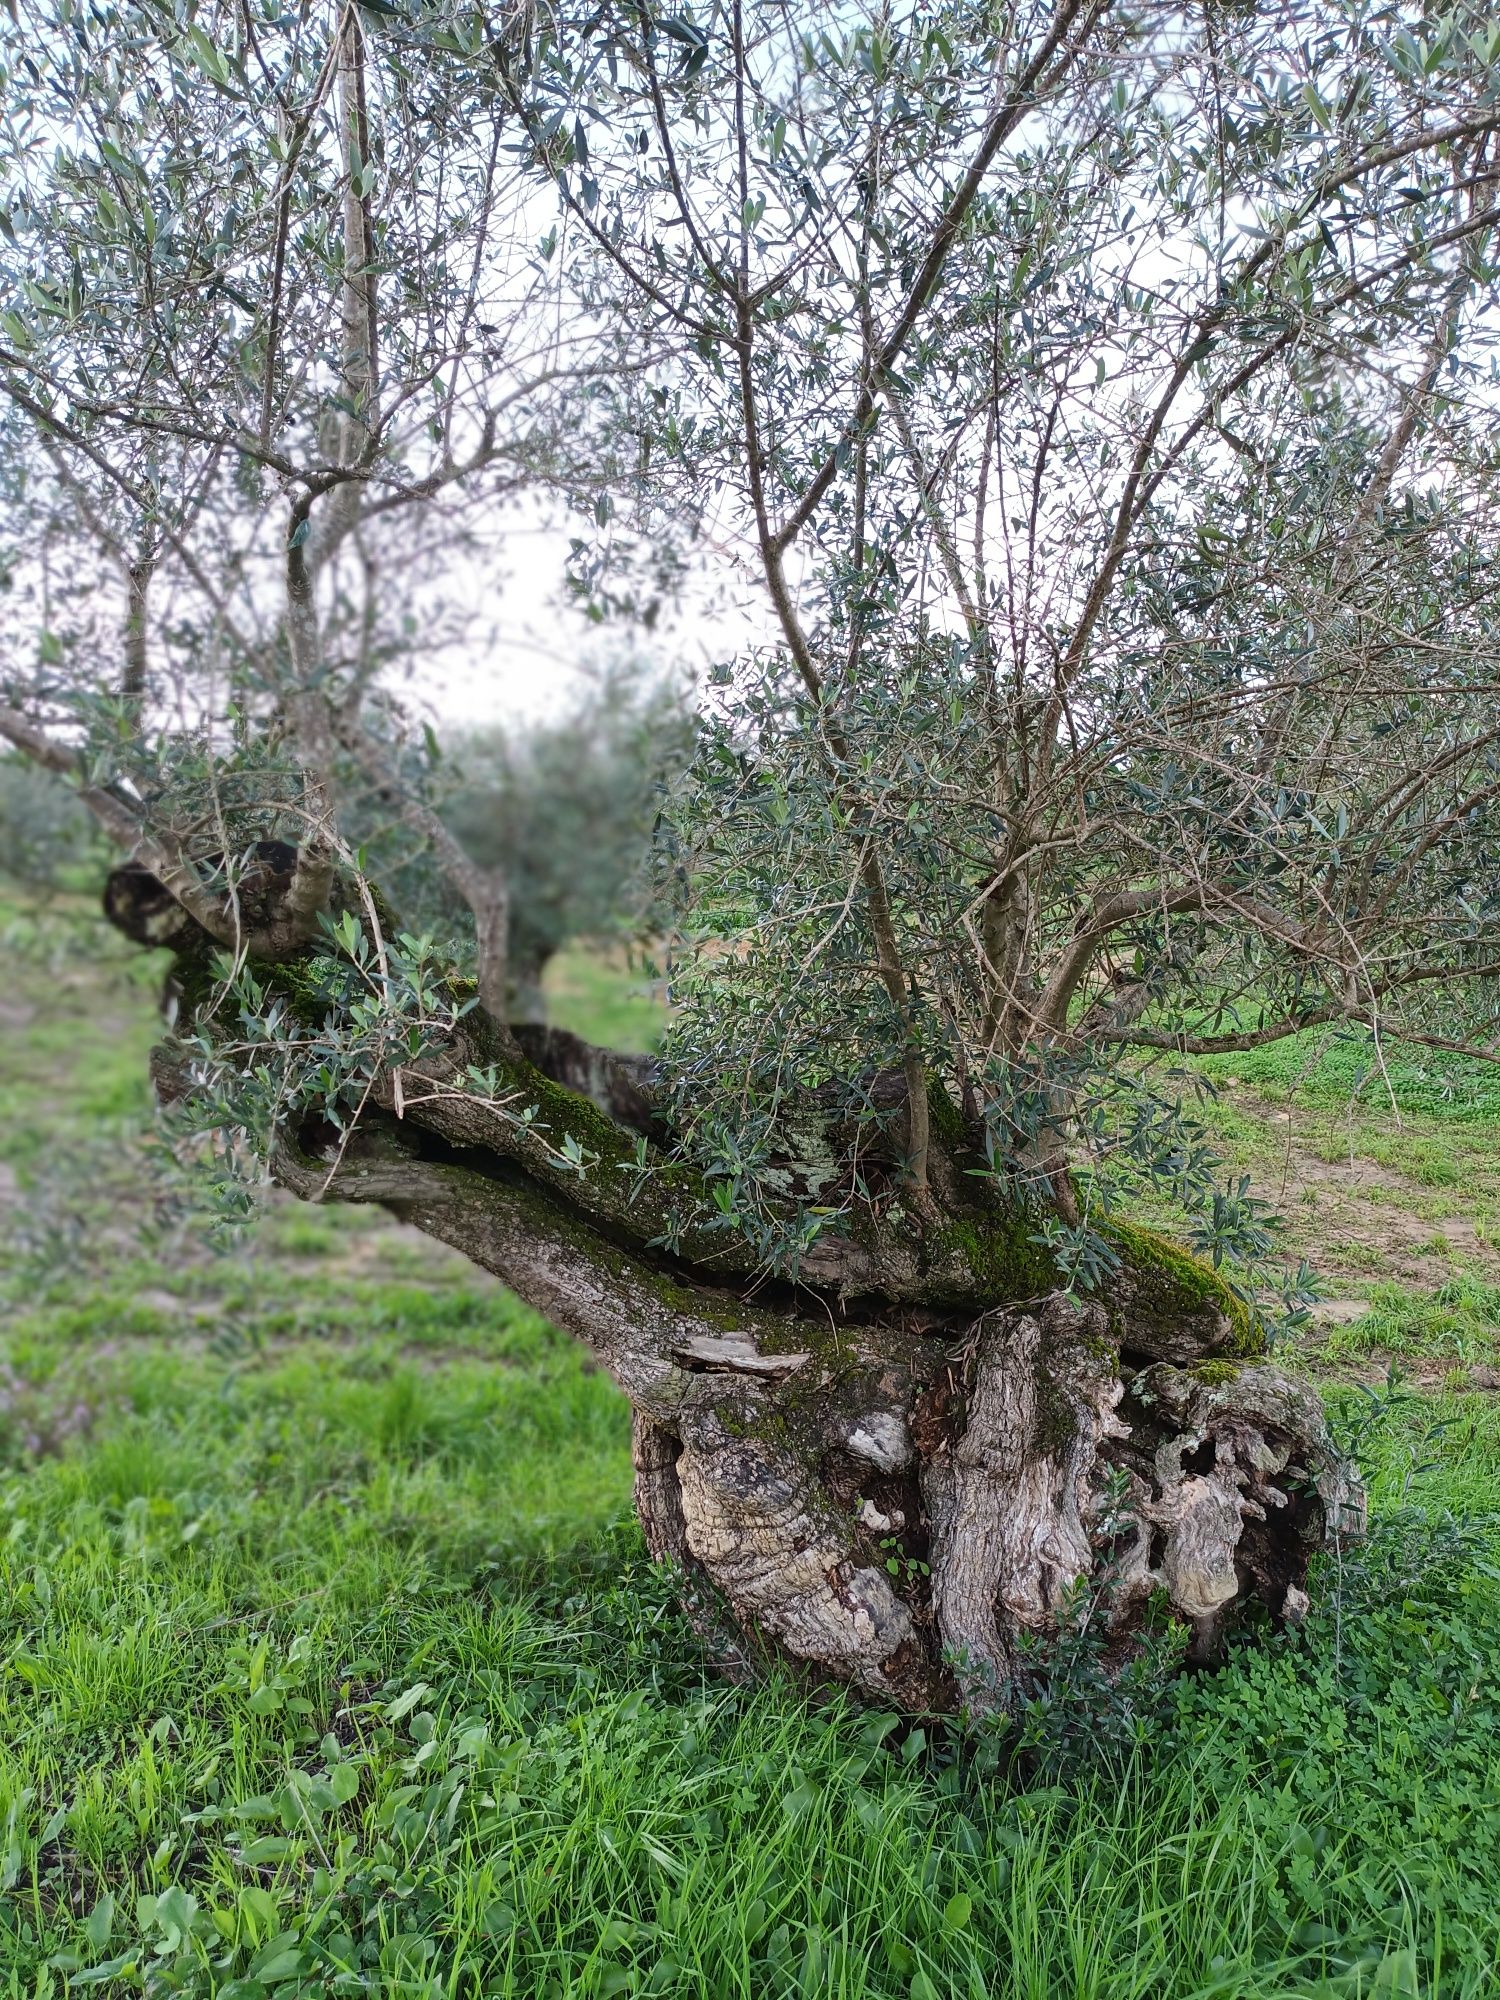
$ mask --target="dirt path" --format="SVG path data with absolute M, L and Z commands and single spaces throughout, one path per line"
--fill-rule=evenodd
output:
M 1294 1257 L 1305 1257 L 1342 1299 L 1362 1298 L 1372 1283 L 1389 1282 L 1434 1291 L 1461 1269 L 1500 1282 L 1500 1230 L 1495 1223 L 1500 1147 L 1492 1148 L 1480 1135 L 1457 1132 L 1439 1138 L 1361 1126 L 1344 1143 L 1335 1121 L 1255 1101 L 1242 1105 L 1264 1133 L 1246 1162 L 1255 1174 L 1260 1194 L 1275 1203 L 1285 1223 L 1287 1251 Z

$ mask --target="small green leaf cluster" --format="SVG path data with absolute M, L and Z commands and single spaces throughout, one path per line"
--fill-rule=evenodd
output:
M 265 966 L 221 952 L 212 955 L 200 984 L 209 994 L 184 1024 L 177 1041 L 191 1088 L 168 1120 L 176 1138 L 212 1137 L 226 1185 L 244 1181 L 236 1161 L 246 1147 L 263 1160 L 303 1118 L 312 1113 L 342 1140 L 377 1090 L 402 1069 L 448 1048 L 455 1024 L 475 1005 L 472 997 L 457 997 L 449 984 L 450 963 L 429 940 L 406 933 L 376 942 L 361 916 L 347 909 L 322 919 L 326 946 L 279 965 Z M 471 1092 L 485 1089 L 477 1071 L 466 1080 Z

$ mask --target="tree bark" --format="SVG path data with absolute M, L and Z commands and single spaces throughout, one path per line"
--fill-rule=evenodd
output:
M 1185 1657 L 1207 1662 L 1252 1602 L 1280 1621 L 1301 1617 L 1311 1555 L 1363 1525 L 1363 1493 L 1330 1441 L 1317 1395 L 1261 1354 L 1246 1314 L 1213 1272 L 1159 1237 L 1119 1226 L 1112 1233 L 1121 1268 L 1103 1294 L 1080 1301 L 1062 1287 L 1024 1218 L 1006 1213 L 965 1170 L 962 1134 L 932 1141 L 928 1184 L 935 1215 L 894 1225 L 869 1218 L 846 1237 L 821 1239 L 793 1279 L 767 1280 L 747 1246 L 684 1217 L 697 1192 L 690 1170 L 672 1159 L 648 1061 L 615 1056 L 556 1030 L 531 1029 L 502 1044 L 477 1011 L 455 1028 L 452 1045 L 377 1081 L 352 1136 L 307 1115 L 281 1133 L 270 1166 L 280 1184 L 308 1200 L 372 1201 L 468 1256 L 588 1345 L 631 1403 L 637 1508 L 651 1555 L 681 1565 L 699 1625 L 727 1630 L 736 1667 L 774 1656 L 905 1711 L 1014 1711 L 1047 1649 L 1089 1605 L 1118 1664 L 1134 1656 L 1157 1598 L 1180 1620 Z M 180 1094 L 190 1082 L 169 1048 L 155 1065 L 160 1089 Z M 476 1062 L 499 1076 L 492 1100 L 464 1084 Z M 178 985 L 189 1000 L 204 984 L 185 963 Z

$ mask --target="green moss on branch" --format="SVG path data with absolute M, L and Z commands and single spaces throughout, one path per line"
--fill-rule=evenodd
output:
M 1005 1216 L 971 1216 L 952 1222 L 936 1244 L 940 1262 L 952 1260 L 971 1278 L 976 1289 L 994 1305 L 1047 1296 L 1058 1289 L 1062 1281 L 1056 1265 L 1045 1246 L 1033 1241 L 1033 1226 L 1025 1215 Z
M 1221 1317 L 1228 1322 L 1228 1337 L 1216 1345 L 1218 1353 L 1249 1358 L 1266 1352 L 1265 1337 L 1246 1303 L 1210 1264 L 1156 1231 L 1112 1220 L 1101 1225 L 1101 1233 L 1121 1258 L 1133 1293 L 1132 1311 L 1155 1319 L 1185 1321 Z M 1126 1327 L 1124 1345 L 1131 1345 Z

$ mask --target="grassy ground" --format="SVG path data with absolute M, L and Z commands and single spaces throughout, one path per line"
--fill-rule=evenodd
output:
M 1341 1296 L 1367 1296 L 1372 1284 L 1398 1282 L 1433 1290 L 1463 1273 L 1500 1279 L 1500 1067 L 1422 1048 L 1378 1047 L 1362 1032 L 1312 1031 L 1252 1053 L 1203 1061 L 1197 1066 L 1222 1094 L 1206 1115 L 1234 1163 L 1246 1169 L 1284 1208 L 1291 1252 L 1309 1256 Z
M 632 976 L 619 952 L 606 955 L 571 945 L 550 962 L 545 979 L 551 1020 L 607 1047 L 628 1051 L 649 1050 L 661 1031 L 662 1006 L 639 977 Z
M 1374 1306 L 1316 1340 L 1336 1415 L 1372 1470 L 1379 1525 L 1367 1548 L 1325 1576 L 1313 1625 L 1175 1687 L 1133 1720 L 1152 1742 L 1101 1767 L 1060 1757 L 1022 1792 L 967 1748 L 839 1701 L 812 1707 L 787 1685 L 732 1690 L 711 1679 L 628 1520 L 628 1431 L 620 1399 L 574 1348 L 511 1297 L 432 1246 L 360 1213 L 274 1208 L 248 1242 L 217 1256 L 178 1223 L 141 1150 L 152 981 L 124 957 L 103 968 L 30 938 L 0 1005 L 0 1193 L 0 1994 L 292 1996 L 837 1996 L 842 2000 L 1423 1996 L 1493 1994 L 1500 1936 L 1500 1398 L 1466 1391 L 1500 1318 L 1482 1254 L 1496 1169 L 1484 1120 L 1323 1102 L 1274 1078 L 1241 1079 L 1212 1112 L 1245 1156 L 1300 1164 L 1336 1133 L 1366 1177 L 1338 1193 L 1373 1218 L 1359 1240 L 1394 1246 L 1377 1269 L 1345 1276 Z M 646 1021 L 628 990 L 586 962 L 558 969 L 574 1026 Z M 1452 1205 L 1421 1223 L 1464 1248 L 1405 1278 L 1393 1222 L 1427 1199 Z M 1425 1396 L 1353 1385 L 1394 1351 L 1435 1375 Z

